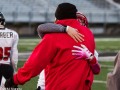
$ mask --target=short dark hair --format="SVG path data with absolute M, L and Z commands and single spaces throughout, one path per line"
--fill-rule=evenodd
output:
M 60 20 L 63 19 L 76 19 L 77 18 L 76 15 L 77 10 L 78 11 L 75 5 L 74 5 L 70 3 L 62 3 L 60 4 L 59 4 L 55 12 L 55 15 L 56 19 Z

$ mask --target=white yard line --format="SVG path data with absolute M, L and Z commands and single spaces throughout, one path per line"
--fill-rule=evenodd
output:
M 114 68 L 114 66 L 110 65 L 101 65 L 101 67 L 103 67 Z
M 112 63 L 115 59 L 115 56 L 102 56 L 104 57 L 100 57 L 99 56 L 98 61 L 112 61 Z
M 101 83 L 106 84 L 106 81 L 96 80 L 94 80 L 93 83 Z
M 37 43 L 19 43 L 19 45 L 25 45 L 27 46 L 30 45 L 28 46 L 33 45 L 37 45 Z
M 95 41 L 120 41 L 120 38 L 95 38 Z

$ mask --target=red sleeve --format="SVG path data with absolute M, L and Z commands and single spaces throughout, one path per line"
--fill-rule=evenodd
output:
M 94 57 L 92 61 L 90 61 L 90 66 L 92 70 L 93 73 L 95 74 L 99 74 L 100 73 L 100 69 L 101 69 L 99 64 L 95 57 Z
M 54 44 L 54 39 L 49 35 L 45 35 L 47 36 L 44 36 L 43 40 L 37 45 L 30 56 L 26 62 L 23 67 L 22 66 L 14 76 L 13 79 L 14 77 L 14 83 L 18 85 L 19 84 L 23 84 L 28 81 L 33 77 L 37 76 L 50 62 L 54 57 L 56 52 L 57 52 L 57 51 Z

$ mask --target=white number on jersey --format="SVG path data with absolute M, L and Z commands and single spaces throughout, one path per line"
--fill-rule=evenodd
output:
M 0 60 L 2 60 L 7 61 L 10 56 L 10 53 L 11 47 L 3 47 L 5 48 L 0 47 Z

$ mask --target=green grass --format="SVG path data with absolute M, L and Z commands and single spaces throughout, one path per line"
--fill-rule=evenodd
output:
M 101 80 L 105 81 L 106 79 L 106 77 L 105 77 L 108 72 L 110 72 L 110 68 L 111 69 L 114 67 L 110 67 L 108 66 L 113 66 L 113 62 L 99 62 L 101 66 L 101 70 L 100 74 L 95 76 L 96 81 L 97 80 Z M 105 67 L 105 65 L 106 65 L 106 66 Z
M 95 39 L 96 43 L 96 48 L 98 51 L 107 52 L 118 52 L 120 49 L 120 38 L 97 38 Z
M 93 85 L 92 90 L 106 90 L 106 84 L 93 83 Z
M 94 81 L 95 80 L 106 81 L 107 77 L 107 74 L 112 71 L 110 70 L 113 69 L 113 62 L 105 62 L 101 61 L 103 62 L 99 62 L 101 66 L 101 71 L 99 75 L 95 75 Z M 96 83 L 94 82 L 92 86 L 92 90 L 106 90 L 106 84 L 104 83 Z M 108 66 L 108 67 L 107 68 L 107 66 Z M 109 67 L 110 66 L 112 67 Z
M 118 52 L 120 49 L 120 40 L 116 41 L 96 41 L 96 46 L 97 50 L 107 52 L 112 52 L 110 51 Z
M 19 52 L 31 52 L 34 48 L 41 40 L 40 38 L 32 38 L 34 39 L 28 38 L 23 38 L 19 40 L 18 47 Z

